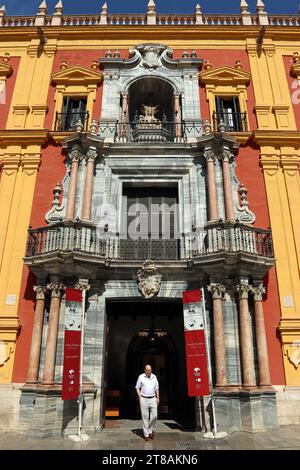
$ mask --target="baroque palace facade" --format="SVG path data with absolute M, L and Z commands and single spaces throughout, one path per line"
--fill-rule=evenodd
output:
M 83 419 L 84 430 L 100 430 L 112 415 L 126 418 L 136 414 L 135 381 L 145 361 L 153 365 L 161 383 L 161 412 L 199 428 L 209 427 L 210 411 L 207 398 L 198 401 L 187 397 L 182 300 L 183 290 L 204 288 L 218 430 L 260 430 L 300 421 L 300 285 L 299 278 L 300 202 L 299 179 L 300 113 L 300 15 L 269 15 L 262 1 L 258 0 L 256 14 L 249 13 L 247 2 L 241 0 L 241 15 L 206 15 L 198 4 L 192 15 L 159 15 L 154 0 L 150 0 L 145 14 L 110 15 L 106 3 L 96 15 L 65 15 L 60 0 L 51 15 L 47 11 L 46 2 L 42 2 L 35 17 L 12 17 L 0 8 L 0 209 L 0 409 L 1 427 L 42 435 L 74 432 L 77 425 L 77 403 L 61 401 L 65 299 L 65 288 L 77 286 L 87 290 L 83 376 L 85 401 Z

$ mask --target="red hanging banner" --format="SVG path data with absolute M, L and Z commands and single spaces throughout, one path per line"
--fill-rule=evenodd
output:
M 62 400 L 77 400 L 79 396 L 79 384 L 80 362 L 81 330 L 82 306 L 82 294 L 81 290 L 67 288 L 66 291 L 65 327 L 64 336 L 64 354 L 63 373 L 62 396 Z
M 204 312 L 202 296 L 202 292 L 199 288 L 198 290 L 188 291 L 183 292 L 184 320 L 186 355 L 188 388 L 188 396 L 205 396 L 210 394 L 207 363 L 205 337 L 204 320 L 203 316 Z

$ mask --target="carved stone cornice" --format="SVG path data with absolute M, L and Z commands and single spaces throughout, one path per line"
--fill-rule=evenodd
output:
M 38 285 L 34 285 L 36 286 L 33 286 L 33 291 L 35 292 L 36 296 L 36 300 L 45 300 L 45 295 L 48 289 L 47 290 L 47 286 Z
M 38 145 L 40 146 L 48 142 L 50 137 L 48 129 L 34 130 L 27 130 L 21 129 L 19 130 L 0 130 L 0 138 L 1 146 L 6 145 L 19 145 L 23 147 L 31 145 Z
M 207 286 L 208 291 L 212 293 L 212 298 L 213 300 L 217 299 L 221 299 L 223 298 L 226 291 L 226 289 L 224 285 L 222 284 L 215 284 L 213 283 Z
M 54 281 L 48 284 L 47 285 L 47 289 L 51 291 L 51 298 L 61 298 L 62 292 L 65 291 L 66 287 L 66 286 L 58 281 Z

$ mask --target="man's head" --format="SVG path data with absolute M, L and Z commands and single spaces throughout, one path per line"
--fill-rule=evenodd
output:
M 149 377 L 151 376 L 152 371 L 152 367 L 150 365 L 146 365 L 144 369 L 145 374 Z

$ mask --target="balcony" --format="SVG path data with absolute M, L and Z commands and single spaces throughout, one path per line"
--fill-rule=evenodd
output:
M 123 123 L 112 121 L 99 122 L 99 133 L 100 137 L 109 138 L 115 143 L 144 143 L 151 144 L 176 142 L 177 143 L 183 143 L 196 138 L 201 137 L 203 133 L 202 128 L 202 121 L 192 121 L 172 122 L 163 120 L 158 123 L 142 123 L 135 121 Z
M 56 116 L 54 130 L 59 132 L 68 131 L 75 131 L 76 124 L 80 121 L 82 122 L 84 132 L 88 130 L 89 112 L 70 112 L 60 113 L 56 112 Z
M 225 111 L 221 112 L 213 112 L 214 131 L 218 131 L 223 124 L 226 132 L 248 132 L 247 118 L 246 113 L 232 112 L 228 112 Z
M 111 234 L 103 232 L 96 226 L 82 223 L 67 221 L 36 229 L 29 229 L 26 256 L 26 261 L 56 253 L 78 253 L 90 255 L 96 258 L 108 259 L 141 260 L 150 258 L 154 260 L 190 260 L 194 258 L 205 257 L 219 253 L 235 254 L 239 252 L 270 259 L 274 258 L 274 253 L 271 232 L 270 230 L 263 230 L 240 224 L 219 224 L 197 233 L 182 234 L 175 239 L 151 239 L 150 237 L 145 239 L 131 240 L 121 238 L 119 234 Z

